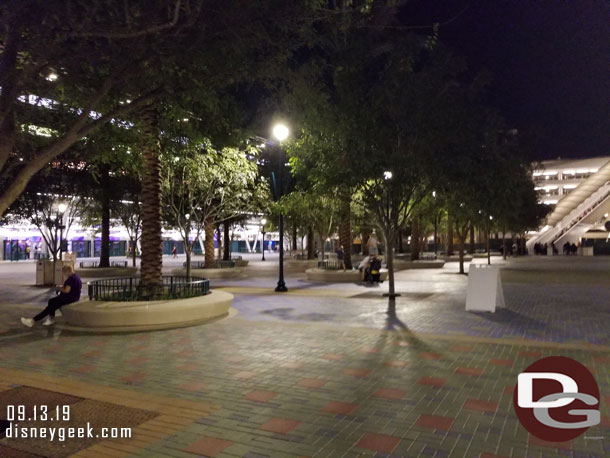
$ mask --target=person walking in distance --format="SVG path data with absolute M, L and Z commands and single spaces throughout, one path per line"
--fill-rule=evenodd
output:
M 60 294 L 48 301 L 47 307 L 33 318 L 28 318 L 22 317 L 21 321 L 25 326 L 30 327 L 44 318 L 46 318 L 42 324 L 46 326 L 55 324 L 55 312 L 65 305 L 79 301 L 82 287 L 82 282 L 80 278 L 74 271 L 72 265 L 64 265 L 62 269 L 62 274 L 67 277 L 63 285 L 59 290 Z

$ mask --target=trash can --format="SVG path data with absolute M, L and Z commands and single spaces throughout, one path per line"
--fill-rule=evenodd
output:
M 41 259 L 36 262 L 36 286 L 50 285 L 54 285 L 53 270 L 53 261 L 49 260 L 45 260 Z
M 67 260 L 61 261 L 57 260 L 56 263 L 55 267 L 54 280 L 51 284 L 58 285 L 63 285 L 65 279 L 63 276 L 62 268 L 66 265 L 71 265 L 74 269 L 74 262 L 71 260 Z
M 36 263 L 36 286 L 40 286 L 45 285 L 45 270 L 44 261 L 39 259 Z

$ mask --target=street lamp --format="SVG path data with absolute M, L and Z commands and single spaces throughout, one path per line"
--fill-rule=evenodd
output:
M 437 255 L 437 245 L 438 225 L 438 217 L 436 205 L 436 192 L 437 191 L 433 190 L 432 195 L 434 199 L 434 248 L 435 258 Z
M 273 135 L 280 143 L 279 163 L 280 167 L 278 173 L 279 189 L 276 189 L 276 196 L 279 201 L 283 186 L 282 170 L 284 167 L 284 163 L 281 145 L 281 142 L 287 138 L 289 134 L 289 130 L 287 126 L 281 123 L 278 123 L 273 128 Z M 286 292 L 287 288 L 284 281 L 283 260 L 284 251 L 283 236 L 283 215 L 280 210 L 279 221 L 279 279 L 275 291 L 278 292 Z
M 264 246 L 265 236 L 265 226 L 267 222 L 267 221 L 264 217 L 260 222 L 262 226 L 262 240 L 261 244 L 262 256 L 262 261 L 265 261 L 265 250 Z

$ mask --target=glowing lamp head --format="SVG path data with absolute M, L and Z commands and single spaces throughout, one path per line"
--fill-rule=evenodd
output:
M 58 210 L 60 213 L 64 213 L 66 211 L 67 207 L 68 206 L 64 203 L 60 203 L 58 206 Z
M 265 218 L 262 218 L 261 221 L 261 223 L 263 226 L 266 225 L 267 221 Z
M 388 180 L 392 178 L 392 176 L 393 176 L 391 171 L 385 171 L 383 174 L 385 180 Z
M 288 136 L 289 134 L 289 130 L 287 126 L 281 123 L 276 125 L 273 128 L 273 135 L 277 140 L 281 142 L 285 140 Z
M 58 75 L 54 72 L 52 72 L 45 78 L 49 81 L 56 81 L 58 79 Z

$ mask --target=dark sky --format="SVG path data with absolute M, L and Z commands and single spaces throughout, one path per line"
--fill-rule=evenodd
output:
M 583 157 L 610 155 L 610 0 L 410 0 L 406 5 L 404 18 L 411 17 L 416 24 L 426 20 L 444 22 L 453 18 L 452 22 L 440 28 L 440 38 L 459 55 L 465 57 L 471 70 L 488 69 L 492 75 L 492 82 L 486 95 L 488 102 L 502 113 L 510 126 L 529 133 L 536 159 Z

